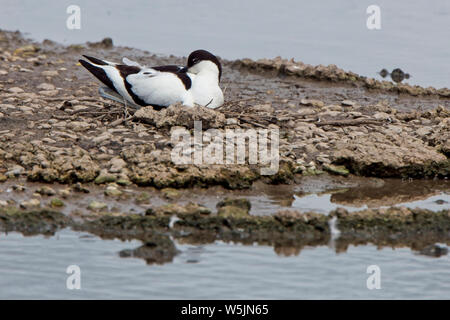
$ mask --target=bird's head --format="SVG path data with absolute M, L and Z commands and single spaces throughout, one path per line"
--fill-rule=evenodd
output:
M 196 50 L 191 53 L 188 58 L 187 67 L 187 72 L 195 74 L 205 74 L 209 73 L 217 76 L 219 82 L 220 82 L 222 71 L 221 63 L 216 56 L 205 50 Z

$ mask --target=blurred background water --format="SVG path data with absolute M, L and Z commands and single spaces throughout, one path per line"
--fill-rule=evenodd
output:
M 332 247 L 323 246 L 287 251 L 291 256 L 277 256 L 273 248 L 266 246 L 248 246 L 218 242 L 206 245 L 175 244 L 181 252 L 172 263 L 162 265 L 146 265 L 144 260 L 133 258 L 119 258 L 118 251 L 125 249 L 133 249 L 141 245 L 139 241 L 123 242 L 116 240 L 102 240 L 95 236 L 66 229 L 51 237 L 38 236 L 24 237 L 18 233 L 0 234 L 0 299 L 204 299 L 450 299 L 450 257 L 446 255 L 436 258 L 416 254 L 408 248 L 378 248 L 372 245 L 350 246 L 345 253 L 336 254 Z M 81 290 L 68 290 L 65 282 L 69 276 L 66 272 L 67 266 L 76 264 L 81 268 Z M 366 283 L 368 276 L 367 267 L 371 265 L 378 265 L 381 271 L 381 289 L 368 289 Z
M 186 56 L 192 51 L 199 48 L 207 49 L 226 59 L 251 58 L 272 58 L 278 56 L 300 60 L 309 64 L 335 64 L 340 67 L 367 76 L 380 78 L 377 74 L 382 68 L 393 69 L 398 67 L 413 76 L 406 82 L 423 86 L 450 87 L 450 1 L 446 0 L 375 0 L 331 0 L 313 1 L 283 0 L 277 1 L 255 0 L 242 1 L 238 0 L 211 0 L 207 1 L 155 0 L 108 1 L 66 0 L 0 0 L 0 29 L 19 30 L 38 40 L 49 39 L 66 44 L 100 40 L 105 37 L 111 37 L 116 45 L 130 46 L 156 53 Z M 66 28 L 67 6 L 75 4 L 81 8 L 81 30 L 70 30 Z M 374 4 L 381 8 L 381 30 L 369 30 L 365 24 L 369 16 L 366 12 L 367 7 Z

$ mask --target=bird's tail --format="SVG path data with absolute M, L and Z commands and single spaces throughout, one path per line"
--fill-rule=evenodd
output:
M 81 59 L 78 61 L 90 72 L 103 83 L 109 87 L 113 91 L 117 92 L 116 88 L 115 88 L 113 83 L 109 77 L 105 69 L 106 67 L 110 67 L 115 65 L 114 64 L 110 62 L 101 60 L 96 58 L 84 55 L 83 56 L 90 61 L 86 61 Z

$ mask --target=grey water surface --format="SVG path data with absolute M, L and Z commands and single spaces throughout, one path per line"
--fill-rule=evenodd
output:
M 116 240 L 102 240 L 98 237 L 63 229 L 54 236 L 46 238 L 42 236 L 24 237 L 18 233 L 0 234 L 0 299 L 7 299 L 158 299 L 450 299 L 450 257 L 446 255 L 436 258 L 416 254 L 407 248 L 388 248 L 378 249 L 374 246 L 350 246 L 346 253 L 337 253 L 330 247 L 305 248 L 297 255 L 277 256 L 271 247 L 235 245 L 221 242 L 205 245 L 176 245 L 182 252 L 172 263 L 161 265 L 146 265 L 144 260 L 118 257 L 118 252 L 123 249 L 139 247 L 139 241 L 123 242 Z M 69 265 L 79 265 L 81 272 L 81 290 L 67 290 L 66 282 L 69 275 L 65 272 Z M 369 276 L 366 269 L 371 265 L 377 265 L 381 271 L 381 288 L 369 290 L 366 283 Z
M 278 1 L 256 0 L 232 0 L 226 1 L 216 0 L 187 2 L 179 0 L 133 0 L 129 1 L 45 0 L 0 0 L 0 28 L 25 32 L 32 38 L 39 40 L 49 39 L 66 44 L 100 40 L 105 37 L 112 37 L 115 44 L 133 47 L 156 53 L 186 56 L 193 50 L 201 48 L 208 49 L 225 59 L 254 58 L 272 58 L 278 56 L 295 59 L 311 64 L 335 64 L 339 67 L 367 76 L 380 78 L 377 74 L 383 67 L 391 71 L 395 68 L 399 68 L 413 76 L 406 82 L 423 86 L 450 87 L 450 41 L 450 1 L 444 0 L 375 0 L 328 0 L 316 1 L 282 0 Z M 381 30 L 368 30 L 366 23 L 370 15 L 365 12 L 370 5 L 379 5 L 381 12 Z M 81 12 L 81 29 L 70 30 L 66 26 L 66 21 L 70 15 L 66 12 L 68 5 L 79 5 Z

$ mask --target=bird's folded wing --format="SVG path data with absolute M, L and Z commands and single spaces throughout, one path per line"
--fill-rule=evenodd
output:
M 124 98 L 114 91 L 107 87 L 99 87 L 99 94 L 104 98 L 109 99 L 116 102 L 124 104 Z M 142 106 L 132 103 L 128 101 L 127 103 L 126 101 L 127 106 L 137 109 L 141 108 Z
M 145 68 L 145 66 L 140 65 L 138 62 L 131 60 L 125 57 L 123 57 L 122 61 L 125 65 L 132 66 L 140 67 L 141 68 Z

